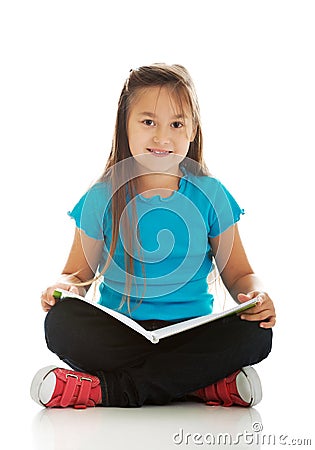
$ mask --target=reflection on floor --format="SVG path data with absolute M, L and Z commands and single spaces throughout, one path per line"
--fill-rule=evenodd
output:
M 216 449 L 220 448 L 255 449 L 260 448 L 260 442 L 259 435 L 262 428 L 262 418 L 256 409 L 237 407 L 228 408 L 220 407 L 210 407 L 202 404 L 189 402 L 172 404 L 165 406 L 146 406 L 139 408 L 90 408 L 85 410 L 63 409 L 42 409 L 33 419 L 32 429 L 34 450 L 79 450 L 84 449 L 99 450 L 107 448 L 114 449 L 142 449 L 159 450 L 179 448 L 207 448 Z

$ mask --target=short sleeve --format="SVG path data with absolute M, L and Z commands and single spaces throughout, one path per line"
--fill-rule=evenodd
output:
M 104 240 L 104 222 L 106 215 L 108 212 L 110 196 L 108 186 L 104 183 L 97 183 L 85 193 L 71 211 L 68 212 L 68 215 L 75 220 L 76 226 L 85 232 L 88 236 L 98 240 Z
M 211 207 L 209 215 L 209 237 L 216 237 L 222 233 L 235 223 L 240 220 L 240 216 L 245 213 L 243 208 L 242 210 L 239 205 L 235 199 L 223 184 L 216 179 L 216 189 L 214 190 L 214 194 L 211 199 Z

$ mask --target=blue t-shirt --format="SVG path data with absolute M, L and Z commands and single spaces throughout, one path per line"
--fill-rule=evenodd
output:
M 140 194 L 134 198 L 138 218 L 137 227 L 134 231 L 134 240 L 139 232 L 141 250 L 133 249 L 134 275 L 130 293 L 131 317 L 136 320 L 160 319 L 174 321 L 212 313 L 213 295 L 209 292 L 207 278 L 213 267 L 211 248 L 209 238 L 218 236 L 237 221 L 244 212 L 226 188 L 215 178 L 208 176 L 197 176 L 180 167 L 184 174 L 179 183 L 179 189 L 166 199 L 157 195 L 147 199 Z M 110 182 L 102 182 L 94 185 L 80 200 L 69 214 L 75 221 L 77 226 L 90 237 L 105 242 L 99 267 L 100 271 L 108 257 L 112 233 L 110 207 L 111 191 Z M 100 288 L 100 296 L 99 303 L 117 311 L 125 291 L 125 268 L 124 253 L 131 250 L 124 247 L 124 240 L 120 233 L 113 260 L 104 275 Z M 118 311 L 129 316 L 126 304 Z M 127 207 L 131 215 L 131 201 Z M 141 271 L 143 262 L 145 271 Z M 139 299 L 143 300 L 139 307 Z

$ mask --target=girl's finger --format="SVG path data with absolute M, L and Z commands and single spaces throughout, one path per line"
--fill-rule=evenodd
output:
M 267 329 L 270 328 L 274 327 L 276 322 L 276 318 L 277 317 L 273 316 L 267 321 L 263 321 L 260 323 L 260 327 Z
M 270 318 L 271 316 L 272 318 L 272 312 L 269 310 L 265 310 L 258 313 L 253 314 L 247 313 L 242 313 L 240 317 L 242 320 L 255 321 L 262 321 Z

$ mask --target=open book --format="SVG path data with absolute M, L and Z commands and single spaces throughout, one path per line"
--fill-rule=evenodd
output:
M 62 289 L 54 290 L 54 296 L 56 299 L 73 298 L 83 301 L 99 309 L 120 321 L 142 335 L 154 344 L 158 343 L 160 339 L 165 338 L 201 325 L 230 315 L 237 314 L 256 305 L 258 301 L 257 298 L 252 299 L 223 312 L 214 313 L 189 319 L 169 325 L 153 331 L 149 331 L 144 328 L 134 320 L 121 313 L 94 302 L 88 299 Z

